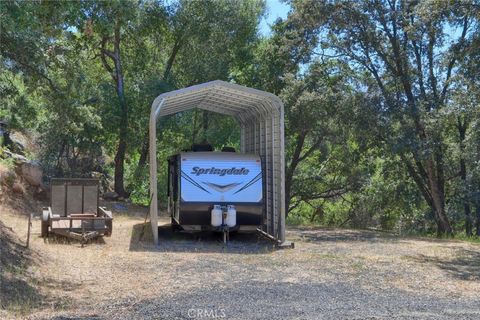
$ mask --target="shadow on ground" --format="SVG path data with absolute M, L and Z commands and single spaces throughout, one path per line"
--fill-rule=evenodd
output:
M 36 287 L 31 285 L 31 280 L 26 271 L 29 265 L 31 265 L 33 260 L 31 251 L 25 248 L 18 240 L 12 230 L 5 226 L 0 221 L 0 309 L 8 310 L 21 313 L 30 309 L 37 307 L 41 304 L 43 297 Z
M 371 242 L 397 238 L 393 235 L 388 233 L 382 233 L 366 230 L 351 230 L 328 228 L 316 228 L 314 229 L 306 227 L 288 227 L 287 236 L 291 235 L 293 237 L 305 242 L 357 242 L 366 241 Z
M 81 241 L 71 238 L 64 236 L 51 233 L 48 237 L 48 238 L 43 239 L 45 244 L 54 245 L 68 245 L 77 247 L 81 247 Z M 103 245 L 106 243 L 103 236 L 100 236 L 93 239 L 87 241 L 84 245 L 84 246 L 88 246 L 90 244 L 94 244 Z
M 0 309 L 6 310 L 14 316 L 20 318 L 24 315 L 30 313 L 34 310 L 47 306 L 54 309 L 63 308 L 73 303 L 62 296 L 57 297 L 44 294 L 41 289 L 45 288 L 65 291 L 70 290 L 75 287 L 73 283 L 56 279 L 54 274 L 39 275 L 31 272 L 30 267 L 35 266 L 43 262 L 43 257 L 36 252 L 26 248 L 11 229 L 4 226 L 0 220 Z
M 211 232 L 195 232 L 173 231 L 170 224 L 159 226 L 159 246 L 154 246 L 153 244 L 150 224 L 139 223 L 133 226 L 132 230 L 129 251 L 151 251 L 174 252 L 225 253 L 235 253 L 262 254 L 274 251 L 276 248 L 273 242 L 258 233 L 230 233 L 230 240 L 226 246 L 223 242 L 222 234 Z
M 451 257 L 441 257 L 421 255 L 409 257 L 412 260 L 421 263 L 425 263 L 432 264 L 445 271 L 450 275 L 460 280 L 479 281 L 480 279 L 480 252 L 461 248 L 456 250 L 454 255 Z
M 96 314 L 90 314 L 86 315 L 66 315 L 56 316 L 48 319 L 53 320 L 96 320 L 107 319 L 107 318 L 100 316 Z

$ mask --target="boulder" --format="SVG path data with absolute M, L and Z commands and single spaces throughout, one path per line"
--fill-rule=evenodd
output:
M 25 192 L 24 186 L 20 183 L 18 182 L 14 182 L 14 183 L 12 187 L 12 191 L 19 194 L 24 194 Z
M 10 149 L 14 152 L 18 154 L 24 155 L 25 154 L 26 146 L 27 142 L 25 137 L 20 134 L 11 132 L 9 136 L 10 142 Z
M 21 164 L 21 174 L 24 179 L 32 186 L 36 187 L 41 186 L 42 182 L 43 171 L 42 170 L 38 162 L 34 161 L 26 161 Z
M 15 172 L 7 167 L 2 165 L 0 165 L 0 185 L 12 186 L 16 179 L 17 178 Z
M 18 154 L 12 152 L 8 150 L 4 150 L 4 154 L 8 157 L 13 158 L 16 163 L 19 164 L 23 163 L 24 162 L 28 162 L 28 160 L 25 156 Z
M 49 198 L 49 193 L 48 189 L 44 186 L 43 185 L 38 187 L 37 187 L 34 192 L 33 197 L 38 200 L 48 200 Z

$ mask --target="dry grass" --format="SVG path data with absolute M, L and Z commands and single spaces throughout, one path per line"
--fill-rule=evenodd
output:
M 7 313 L 3 310 L 7 310 L 14 315 L 24 315 L 41 306 L 41 294 L 39 293 L 35 284 L 35 279 L 28 271 L 29 266 L 38 265 L 39 257 L 35 253 L 25 247 L 25 243 L 21 241 L 12 229 L 6 226 L 0 220 L 0 318 L 6 317 Z
M 480 245 L 470 243 L 424 239 L 397 238 L 370 232 L 346 230 L 290 228 L 287 237 L 297 242 L 294 250 L 274 250 L 260 239 L 233 241 L 230 248 L 224 249 L 214 236 L 207 236 L 199 240 L 191 236 L 176 236 L 175 240 L 163 239 L 161 247 L 155 247 L 147 242 L 138 242 L 138 236 L 143 224 L 144 209 L 128 206 L 126 212 L 115 214 L 113 235 L 81 248 L 80 244 L 53 238 L 46 242 L 39 237 L 40 221 L 34 220 L 31 250 L 38 255 L 35 262 L 27 261 L 24 270 L 25 279 L 39 299 L 24 308 L 10 308 L 3 317 L 51 318 L 58 315 L 108 318 L 155 317 L 157 308 L 173 312 L 168 317 L 186 318 L 186 306 L 176 305 L 180 300 L 193 305 L 215 305 L 216 296 L 224 290 L 235 295 L 244 292 L 247 300 L 258 293 L 262 296 L 253 301 L 257 309 L 270 310 L 266 302 L 277 299 L 267 290 L 281 290 L 281 295 L 289 295 L 297 301 L 298 306 L 285 306 L 284 317 L 302 317 L 298 310 L 305 308 L 304 318 L 314 318 L 322 307 L 321 298 L 312 295 L 326 293 L 326 298 L 341 294 L 335 290 L 346 290 L 344 294 L 358 292 L 357 299 L 368 300 L 368 296 L 403 295 L 407 298 L 419 296 L 448 303 L 453 298 L 478 305 L 472 312 L 480 317 L 478 294 L 480 290 Z M 2 221 L 23 238 L 26 233 L 26 218 L 0 207 Z M 248 318 L 249 308 L 243 311 L 241 302 L 226 306 L 229 318 Z M 275 318 L 274 310 L 270 312 L 266 317 Z M 315 308 L 309 313 L 307 306 Z M 150 231 L 147 227 L 147 239 Z

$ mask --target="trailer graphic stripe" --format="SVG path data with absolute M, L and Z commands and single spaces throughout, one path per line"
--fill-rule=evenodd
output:
M 223 193 L 228 191 L 236 187 L 242 183 L 233 183 L 225 185 L 219 185 L 214 183 L 208 182 L 201 182 L 213 189 L 219 192 Z
M 241 188 L 234 193 L 235 194 L 239 193 L 240 191 L 244 190 L 249 187 L 256 183 L 257 182 L 262 178 L 262 172 L 261 172 L 250 181 Z
M 195 186 L 204 191 L 208 193 L 210 193 L 209 191 L 204 188 L 199 184 L 191 178 L 182 170 L 181 173 L 181 177 L 183 178 Z

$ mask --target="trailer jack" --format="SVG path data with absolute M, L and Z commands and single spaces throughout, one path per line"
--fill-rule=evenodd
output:
M 222 222 L 221 229 L 223 233 L 223 243 L 226 244 L 228 243 L 229 239 L 229 229 L 230 229 L 226 222 L 227 215 L 227 211 L 223 211 L 222 214 Z

